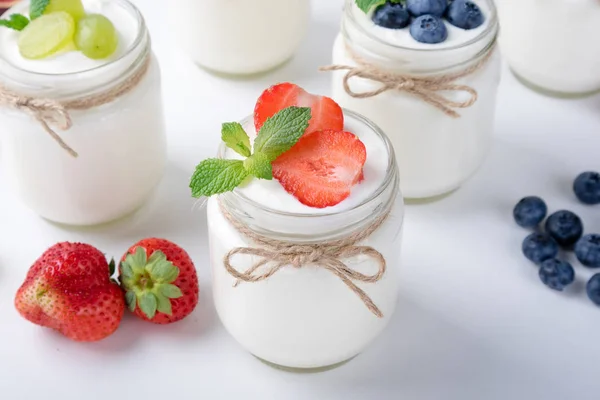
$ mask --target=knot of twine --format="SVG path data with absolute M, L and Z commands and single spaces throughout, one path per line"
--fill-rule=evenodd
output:
M 366 98 L 373 97 L 390 90 L 402 91 L 417 97 L 437 108 L 452 118 L 459 118 L 460 114 L 454 109 L 461 108 L 467 108 L 471 106 L 477 101 L 478 95 L 477 91 L 468 85 L 456 84 L 455 81 L 479 70 L 488 62 L 495 46 L 488 50 L 486 55 L 474 64 L 460 72 L 434 76 L 419 76 L 405 75 L 384 70 L 367 62 L 346 46 L 346 50 L 357 66 L 335 65 L 320 67 L 318 71 L 348 71 L 343 77 L 343 85 L 347 94 L 354 98 Z M 349 80 L 355 77 L 362 78 L 381 83 L 380 87 L 376 90 L 364 92 L 355 92 L 350 87 Z M 439 93 L 444 91 L 462 92 L 468 95 L 466 101 L 453 101 Z
M 224 216 L 239 233 L 255 243 L 258 247 L 238 247 L 233 249 L 226 254 L 223 261 L 225 268 L 230 275 L 237 279 L 234 288 L 241 282 L 257 282 L 265 280 L 272 276 L 285 266 L 290 265 L 296 268 L 301 268 L 308 265 L 313 265 L 327 270 L 339 277 L 342 282 L 360 298 L 365 305 L 375 316 L 382 318 L 383 314 L 368 295 L 353 282 L 376 283 L 382 278 L 386 270 L 386 261 L 382 254 L 370 246 L 360 246 L 356 244 L 370 236 L 383 224 L 390 214 L 389 209 L 368 227 L 341 239 L 317 244 L 300 244 L 273 239 L 258 234 L 246 225 L 231 215 L 220 201 L 220 209 Z M 376 273 L 372 275 L 363 274 L 347 266 L 342 260 L 354 257 L 359 255 L 367 256 L 374 260 L 379 267 Z M 232 260 L 235 255 L 246 255 L 258 257 L 260 259 L 244 272 L 238 271 L 232 264 Z M 263 266 L 265 268 L 258 272 Z
M 77 152 L 73 149 L 56 133 L 55 129 L 65 131 L 71 128 L 73 124 L 69 111 L 72 110 L 83 110 L 88 109 L 106 104 L 125 94 L 137 86 L 145 75 L 149 67 L 151 58 L 148 53 L 141 67 L 133 74 L 128 79 L 106 91 L 96 94 L 64 102 L 46 98 L 39 98 L 22 95 L 0 85 L 0 106 L 9 107 L 27 113 L 40 123 L 43 129 L 65 150 L 73 157 L 78 157 Z

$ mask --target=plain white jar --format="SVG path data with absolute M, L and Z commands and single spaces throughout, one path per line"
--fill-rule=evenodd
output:
M 0 106 L 0 119 L 3 175 L 26 205 L 48 220 L 69 225 L 93 225 L 112 221 L 133 212 L 147 200 L 161 179 L 166 162 L 166 142 L 159 65 L 151 50 L 150 38 L 143 18 L 135 6 L 125 0 L 111 0 L 110 7 L 118 7 L 136 22 L 137 36 L 130 47 L 119 57 L 93 69 L 66 73 L 45 73 L 31 72 L 16 67 L 0 55 L 0 83 L 13 91 L 23 95 L 61 100 L 71 100 L 103 92 L 127 79 L 149 65 L 146 74 L 135 88 L 111 102 L 91 109 L 69 111 L 74 125 L 67 131 L 55 130 L 69 146 L 78 153 L 78 158 L 73 157 L 57 144 L 35 119 L 25 112 Z
M 407 198 L 416 199 L 433 197 L 447 193 L 457 188 L 476 172 L 486 157 L 491 144 L 494 122 L 497 90 L 500 79 L 500 58 L 498 52 L 494 51 L 498 27 L 494 4 L 489 0 L 484 1 L 490 12 L 486 16 L 488 25 L 477 36 L 466 42 L 443 46 L 418 44 L 415 40 L 412 48 L 409 40 L 401 46 L 394 42 L 394 36 L 375 35 L 364 21 L 365 14 L 358 14 L 353 0 L 347 0 L 341 28 L 333 49 L 333 64 L 357 67 L 348 51 L 382 70 L 405 76 L 420 77 L 438 76 L 460 72 L 476 64 L 492 51 L 491 56 L 479 70 L 454 82 L 461 85 L 467 85 L 477 91 L 478 99 L 471 107 L 456 109 L 461 118 L 453 118 L 420 98 L 402 91 L 390 90 L 373 97 L 357 98 L 350 96 L 344 88 L 343 81 L 347 71 L 333 71 L 333 99 L 343 107 L 356 111 L 374 121 L 389 137 L 395 149 L 400 172 L 402 193 Z M 382 83 L 353 76 L 349 81 L 350 88 L 357 93 L 371 92 L 380 88 Z M 437 93 L 448 99 L 457 102 L 465 101 L 468 97 L 465 92 L 446 91 Z
M 348 360 L 358 354 L 381 333 L 393 315 L 397 302 L 399 287 L 398 278 L 403 218 L 403 205 L 399 190 L 398 173 L 391 145 L 383 133 L 370 122 L 351 112 L 346 112 L 344 116 L 378 136 L 384 143 L 389 162 L 385 178 L 380 186 L 363 202 L 344 211 L 328 213 L 302 214 L 277 211 L 254 201 L 236 191 L 209 199 L 207 210 L 214 301 L 219 316 L 226 329 L 242 346 L 255 356 L 277 365 L 294 368 L 319 368 L 333 365 Z M 243 282 L 234 287 L 236 280 L 224 267 L 224 256 L 234 248 L 256 246 L 234 229 L 221 211 L 219 200 L 230 214 L 260 235 L 301 244 L 312 244 L 335 239 L 363 230 L 391 208 L 390 215 L 380 228 L 358 245 L 371 246 L 385 257 L 387 266 L 382 279 L 374 283 L 353 282 L 367 294 L 384 315 L 380 318 L 374 315 L 357 295 L 332 272 L 314 265 L 300 267 L 285 266 L 267 279 L 259 282 Z M 379 266 L 375 260 L 363 254 L 343 261 L 353 270 L 369 275 L 377 274 Z M 259 260 L 254 256 L 237 255 L 231 262 L 238 271 L 244 272 Z M 222 147 L 219 156 L 223 156 L 226 150 Z
M 594 0 L 498 0 L 498 9 L 502 28 L 499 40 L 504 55 L 513 71 L 519 78 L 537 89 L 558 94 L 573 95 L 590 93 L 600 90 L 600 49 L 599 40 L 600 18 L 600 1 Z
M 310 12 L 310 0 L 178 0 L 167 4 L 174 36 L 173 43 L 180 46 L 199 66 L 221 73 L 239 75 L 254 74 L 270 70 L 290 59 L 299 46 L 307 30 Z

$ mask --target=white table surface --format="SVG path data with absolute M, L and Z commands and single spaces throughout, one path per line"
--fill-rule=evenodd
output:
M 295 374 L 272 369 L 245 352 L 224 330 L 214 312 L 211 295 L 204 212 L 191 210 L 194 203 L 188 191 L 188 179 L 198 161 L 213 154 L 219 139 L 220 122 L 240 119 L 251 112 L 256 98 L 271 83 L 292 80 L 314 92 L 329 93 L 329 75 L 316 72 L 316 67 L 328 63 L 333 39 L 337 32 L 342 0 L 315 0 L 311 30 L 296 58 L 281 69 L 251 80 L 228 80 L 205 73 L 173 49 L 163 15 L 170 2 L 136 0 L 149 24 L 163 69 L 164 92 L 170 142 L 168 171 L 155 197 L 136 215 L 111 225 L 87 229 L 68 229 L 45 222 L 20 204 L 0 181 L 0 396 L 1 400 L 138 398 L 143 399 L 436 399 L 600 399 L 600 310 L 586 298 L 584 286 L 592 271 L 576 265 L 577 282 L 566 294 L 555 293 L 541 284 L 535 267 L 522 257 L 519 246 L 526 233 L 512 222 L 511 206 L 525 194 L 543 195 L 552 210 L 568 207 L 581 215 L 588 231 L 600 231 L 600 207 L 578 205 L 571 191 L 571 181 L 581 170 L 600 169 L 600 96 L 579 100 L 561 100 L 544 97 L 521 86 L 506 69 L 501 85 L 494 148 L 483 168 L 463 188 L 439 202 L 407 207 L 403 255 L 401 296 L 396 314 L 384 334 L 363 354 L 340 368 L 320 374 Z M 147 235 L 169 238 L 187 249 L 195 261 L 201 283 L 200 305 L 188 319 L 170 326 L 155 326 L 127 316 L 114 336 L 95 344 L 76 343 L 21 319 L 13 306 L 14 295 L 32 262 L 49 246 L 61 240 L 90 242 L 110 255 L 120 256 L 130 244 Z

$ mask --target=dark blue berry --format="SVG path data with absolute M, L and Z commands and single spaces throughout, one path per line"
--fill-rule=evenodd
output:
M 408 10 L 412 15 L 416 17 L 428 14 L 437 16 L 442 17 L 447 8 L 447 0 L 407 0 L 406 3 Z
M 546 232 L 561 246 L 565 247 L 569 247 L 575 244 L 581 237 L 583 233 L 583 224 L 581 220 L 577 215 L 570 211 L 565 210 L 561 210 L 550 215 L 546 221 L 545 228 Z
M 600 173 L 588 171 L 581 174 L 575 179 L 573 187 L 575 193 L 578 199 L 583 203 L 592 205 L 600 203 Z
M 567 262 L 553 258 L 543 261 L 540 266 L 539 272 L 539 276 L 542 282 L 549 287 L 555 290 L 561 291 L 575 280 L 575 273 L 573 267 Z
M 600 268 L 600 235 L 596 234 L 589 234 L 584 236 L 578 240 L 575 246 L 575 254 L 578 260 L 585 266 L 592 268 Z
M 479 7 L 473 2 L 465 0 L 455 0 L 449 5 L 446 17 L 451 24 L 457 27 L 468 30 L 477 28 L 483 24 L 485 18 Z
M 410 26 L 410 32 L 412 37 L 418 42 L 431 44 L 440 43 L 446 40 L 448 35 L 446 26 L 445 25 L 441 18 L 431 15 L 424 15 L 415 19 Z
M 524 255 L 530 260 L 536 264 L 540 264 L 547 259 L 555 258 L 558 254 L 559 248 L 558 244 L 549 235 L 542 233 L 536 233 L 531 234 L 525 238 L 522 244 L 522 250 Z
M 596 274 L 591 277 L 586 286 L 587 294 L 591 301 L 600 306 L 600 274 Z
M 547 207 L 545 203 L 541 198 L 534 196 L 528 196 L 519 201 L 513 210 L 513 215 L 516 222 L 519 225 L 526 228 L 533 228 L 539 225 L 545 217 L 547 213 Z
M 410 23 L 411 18 L 409 12 L 403 4 L 386 2 L 386 3 L 376 8 L 372 18 L 373 21 L 376 25 L 390 29 L 401 29 L 407 27 Z

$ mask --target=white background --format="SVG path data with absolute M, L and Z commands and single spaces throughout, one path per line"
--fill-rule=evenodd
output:
M 317 67 L 329 63 L 331 46 L 337 30 L 343 0 L 314 1 L 313 20 L 308 36 L 296 57 L 282 69 L 251 80 L 229 80 L 213 76 L 197 68 L 173 48 L 164 16 L 168 1 L 136 0 L 149 24 L 163 69 L 165 102 L 170 143 L 168 170 L 158 192 L 138 214 L 117 223 L 92 229 L 70 229 L 47 223 L 22 206 L 0 183 L 0 396 L 1 400 L 138 398 L 143 399 L 479 399 L 600 399 L 600 310 L 586 298 L 584 286 L 592 271 L 576 264 L 577 283 L 564 294 L 553 292 L 540 283 L 536 268 L 520 254 L 520 244 L 527 232 L 515 226 L 510 215 L 513 204 L 524 195 L 537 194 L 545 198 L 551 210 L 569 208 L 581 215 L 588 231 L 600 231 L 600 208 L 579 205 L 571 192 L 572 179 L 583 169 L 600 169 L 600 97 L 566 101 L 544 97 L 522 87 L 506 69 L 500 90 L 494 149 L 480 172 L 459 191 L 439 202 L 407 207 L 402 272 L 402 290 L 398 308 L 389 328 L 367 351 L 343 367 L 321 374 L 294 374 L 272 369 L 249 355 L 227 335 L 215 315 L 212 304 L 206 238 L 206 219 L 202 211 L 192 211 L 194 200 L 189 197 L 188 180 L 197 162 L 215 153 L 221 122 L 238 120 L 251 112 L 256 98 L 264 88 L 278 81 L 294 81 L 311 91 L 329 93 L 329 75 L 316 72 Z M 133 243 L 146 236 L 165 236 L 186 248 L 195 260 L 201 283 L 200 306 L 188 319 L 170 326 L 155 326 L 127 316 L 114 336 L 95 344 L 76 343 L 22 320 L 13 307 L 13 297 L 32 262 L 50 245 L 63 240 L 90 242 L 110 255 L 119 256 Z

